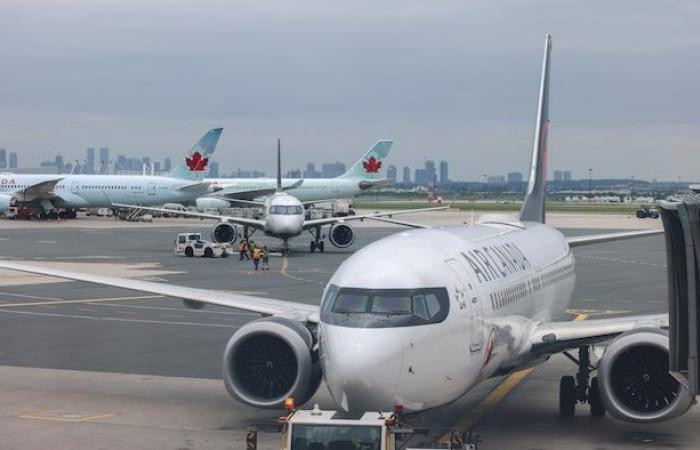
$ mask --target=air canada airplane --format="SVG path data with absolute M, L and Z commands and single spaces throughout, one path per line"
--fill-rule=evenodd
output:
M 180 163 L 164 176 L 114 175 L 72 175 L 0 174 L 0 215 L 7 213 L 11 206 L 22 206 L 34 208 L 47 212 L 59 209 L 73 211 L 80 208 L 89 208 L 112 207 L 115 202 L 155 205 L 171 202 L 194 202 L 196 198 L 212 191 L 209 183 L 203 181 L 209 159 L 214 152 L 223 128 L 214 128 L 204 134 Z
M 350 256 L 335 272 L 325 288 L 319 306 L 160 283 L 36 267 L 19 262 L 0 261 L 0 267 L 147 292 L 183 299 L 191 304 L 206 303 L 252 311 L 265 316 L 240 327 L 229 340 L 223 355 L 223 380 L 229 393 L 240 401 L 260 408 L 278 408 L 290 396 L 302 404 L 313 396 L 323 379 L 338 406 L 349 411 L 389 410 L 399 403 L 407 411 L 420 411 L 454 402 L 486 378 L 538 364 L 554 354 L 579 348 L 577 377 L 564 376 L 560 383 L 559 414 L 573 416 L 577 402 L 588 403 L 594 417 L 608 412 L 621 420 L 641 422 L 663 421 L 685 414 L 693 400 L 688 389 L 668 372 L 668 314 L 621 317 L 578 322 L 556 321 L 571 299 L 575 279 L 573 247 L 661 233 L 657 231 L 619 232 L 568 238 L 544 223 L 551 37 L 546 36 L 531 167 L 524 204 L 517 218 L 486 220 L 471 226 L 419 227 L 380 239 Z M 587 352 L 590 344 L 606 345 L 593 379 Z
M 280 190 L 276 178 L 208 178 L 204 180 L 210 182 L 217 190 L 216 194 L 198 198 L 196 204 L 198 209 L 213 208 L 219 209 L 229 207 L 231 203 L 225 199 L 236 200 L 264 200 L 269 196 L 281 190 L 285 191 L 299 200 L 306 203 L 318 202 L 330 199 L 353 197 L 368 190 L 386 185 L 389 180 L 382 175 L 385 173 L 383 164 L 391 149 L 393 142 L 389 140 L 379 140 L 369 151 L 348 170 L 342 175 L 332 178 L 308 178 L 303 180 L 286 178 L 282 179 Z
M 282 254 L 289 255 L 289 240 L 308 230 L 313 239 L 310 243 L 310 252 L 317 250 L 324 253 L 323 227 L 330 227 L 328 235 L 330 243 L 338 248 L 346 248 L 352 245 L 356 237 L 355 232 L 348 222 L 377 218 L 391 218 L 398 215 L 447 209 L 449 206 L 394 211 L 383 213 L 306 220 L 304 205 L 313 202 L 302 202 L 294 196 L 284 191 L 281 173 L 281 155 L 280 142 L 278 139 L 277 156 L 277 169 L 276 192 L 267 198 L 264 202 L 241 200 L 239 202 L 262 206 L 265 212 L 264 219 L 257 219 L 187 211 L 176 211 L 181 215 L 217 220 L 218 222 L 211 231 L 212 240 L 221 243 L 229 243 L 237 240 L 239 234 L 237 227 L 243 228 L 243 235 L 246 239 L 255 231 L 260 230 L 267 236 L 283 240 Z M 175 211 L 169 209 L 116 203 L 115 206 L 127 208 L 137 208 L 147 211 L 162 212 L 166 213 Z M 306 180 L 298 180 L 297 185 Z

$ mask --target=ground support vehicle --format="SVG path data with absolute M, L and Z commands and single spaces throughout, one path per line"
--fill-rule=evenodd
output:
M 175 254 L 182 255 L 189 257 L 197 256 L 204 257 L 220 257 L 224 258 L 234 253 L 230 244 L 226 243 L 217 243 L 203 240 L 200 233 L 179 233 L 175 242 Z

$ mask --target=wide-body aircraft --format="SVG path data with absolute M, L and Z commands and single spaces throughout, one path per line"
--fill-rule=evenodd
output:
M 157 205 L 167 203 L 192 203 L 198 197 L 212 191 L 210 184 L 202 180 L 208 168 L 208 162 L 216 148 L 222 128 L 210 129 L 194 146 L 189 153 L 169 172 L 164 176 L 128 175 L 90 175 L 0 174 L 0 215 L 7 213 L 10 207 L 21 206 L 32 208 L 47 212 L 59 209 L 70 210 L 89 208 L 112 207 L 114 203 L 132 203 L 142 205 Z
M 326 201 L 330 199 L 349 198 L 375 188 L 385 186 L 389 181 L 382 175 L 386 172 L 384 162 L 389 153 L 393 143 L 391 140 L 380 140 L 359 160 L 348 170 L 342 175 L 332 178 L 306 178 L 302 179 L 285 178 L 281 180 L 281 190 L 286 192 L 302 202 L 306 203 Z M 199 209 L 220 209 L 229 207 L 231 203 L 225 199 L 236 200 L 256 200 L 263 201 L 269 196 L 279 191 L 276 178 L 206 178 L 205 181 L 210 182 L 217 192 L 209 196 L 198 198 L 196 204 Z
M 561 379 L 559 409 L 562 416 L 572 415 L 577 402 L 589 403 L 594 417 L 609 412 L 621 420 L 651 422 L 670 419 L 686 413 L 693 400 L 687 386 L 669 374 L 668 314 L 644 315 L 574 322 L 557 320 L 571 299 L 575 277 L 572 247 L 653 234 L 661 231 L 619 232 L 568 238 L 544 223 L 547 148 L 550 36 L 546 40 L 530 174 L 525 201 L 518 217 L 487 220 L 471 226 L 422 227 L 383 238 L 354 253 L 339 267 L 325 287 L 320 305 L 315 305 L 158 283 L 31 266 L 20 262 L 0 261 L 0 267 L 153 293 L 194 302 L 214 304 L 256 312 L 264 316 L 239 328 L 226 344 L 223 360 L 223 379 L 228 392 L 242 402 L 259 407 L 278 408 L 291 396 L 301 405 L 312 397 L 323 379 L 336 403 L 347 411 L 380 411 L 402 404 L 406 411 L 420 411 L 454 402 L 485 379 L 539 363 L 554 354 L 579 348 L 577 377 L 566 376 Z M 606 345 L 598 366 L 592 368 L 587 351 L 590 344 Z

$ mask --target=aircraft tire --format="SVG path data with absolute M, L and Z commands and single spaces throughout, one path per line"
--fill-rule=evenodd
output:
M 574 415 L 576 402 L 576 386 L 574 376 L 562 376 L 560 382 L 559 405 L 559 413 L 560 417 L 571 417 Z
M 310 244 L 310 252 L 313 253 L 314 253 L 314 252 L 316 248 L 315 242 L 313 241 L 311 241 Z
M 319 241 L 318 248 L 319 246 L 319 250 L 322 254 L 324 251 L 324 243 L 322 240 L 320 243 Z
M 589 390 L 589 395 L 590 413 L 592 417 L 601 417 L 605 416 L 606 412 L 601 396 L 599 386 L 598 377 L 592 378 Z
M 185 256 L 190 257 L 194 256 L 193 255 L 193 249 L 190 247 L 186 247 L 185 250 Z

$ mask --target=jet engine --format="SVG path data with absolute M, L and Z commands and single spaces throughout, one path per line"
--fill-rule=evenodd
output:
M 639 328 L 623 334 L 613 340 L 607 347 L 598 365 L 598 376 L 600 383 L 601 396 L 606 409 L 609 413 L 620 420 L 643 423 L 665 421 L 683 415 L 690 407 L 693 400 L 687 388 L 669 373 L 669 341 L 668 334 L 661 330 L 653 328 Z
M 313 350 L 314 338 L 310 330 L 300 322 L 280 317 L 270 317 L 253 321 L 240 328 L 230 339 L 225 348 L 223 359 L 223 378 L 225 386 L 230 395 L 247 404 L 260 408 L 282 408 L 285 399 L 291 397 L 300 405 L 308 401 L 316 392 L 321 382 L 322 374 L 317 352 Z
M 235 226 L 228 222 L 222 221 L 214 226 L 211 232 L 211 238 L 214 242 L 219 243 L 231 243 L 237 240 L 238 233 Z
M 356 236 L 355 235 L 354 230 L 350 225 L 343 223 L 339 223 L 332 226 L 329 233 L 329 240 L 335 247 L 340 248 L 346 248 L 353 244 Z
M 7 212 L 12 205 L 13 207 L 14 200 L 15 199 L 11 196 L 3 194 L 0 194 L 0 214 L 3 214 Z
M 207 209 L 215 209 L 217 210 L 225 208 L 228 208 L 232 205 L 226 200 L 217 198 L 207 197 L 198 197 L 195 203 L 198 210 L 203 211 Z

